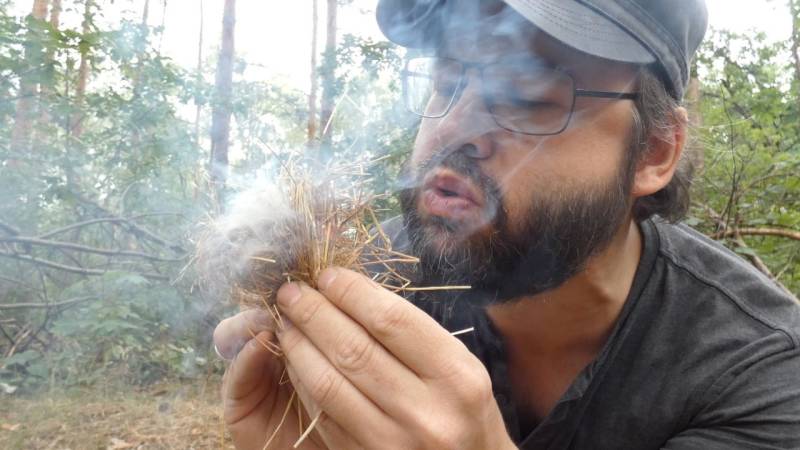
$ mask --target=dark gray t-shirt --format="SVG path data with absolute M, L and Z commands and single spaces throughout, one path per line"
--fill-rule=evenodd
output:
M 510 434 L 521 449 L 800 449 L 800 305 L 736 255 L 688 227 L 649 219 L 641 224 L 644 240 L 643 252 L 629 296 L 610 337 L 596 359 L 579 374 L 549 414 L 531 429 L 522 429 L 509 382 L 502 338 L 496 333 L 483 308 L 466 303 L 416 302 L 451 331 L 474 327 L 476 332 L 462 335 L 462 340 L 485 364 L 491 376 L 495 394 Z M 397 244 L 404 244 L 401 231 Z

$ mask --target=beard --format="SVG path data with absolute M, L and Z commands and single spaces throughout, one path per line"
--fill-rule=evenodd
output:
M 420 259 L 414 281 L 421 286 L 471 285 L 469 298 L 480 299 L 484 304 L 502 303 L 552 290 L 583 270 L 590 258 L 608 247 L 630 211 L 629 197 L 634 173 L 634 164 L 627 157 L 611 179 L 593 183 L 585 183 L 574 189 L 536 193 L 531 203 L 517 216 L 518 227 L 511 226 L 502 191 L 494 180 L 482 174 L 475 160 L 456 150 L 440 160 L 432 159 L 421 164 L 416 176 L 410 176 L 411 170 L 407 165 L 405 172 L 413 187 L 401 190 L 399 197 L 412 252 Z M 422 183 L 426 173 L 439 167 L 445 167 L 469 178 L 484 195 L 483 210 L 477 223 L 464 223 L 437 216 L 421 215 L 418 209 Z

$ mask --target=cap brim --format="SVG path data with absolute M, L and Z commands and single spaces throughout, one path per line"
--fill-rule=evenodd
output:
M 656 61 L 655 56 L 641 43 L 608 18 L 585 5 L 573 0 L 503 0 L 511 7 L 541 30 L 561 42 L 582 52 L 602 58 L 616 61 L 640 64 L 648 64 Z

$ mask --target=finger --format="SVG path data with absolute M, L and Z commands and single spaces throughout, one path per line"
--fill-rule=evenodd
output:
M 220 322 L 214 331 L 213 338 L 215 348 L 221 357 L 229 360 L 235 357 L 241 348 L 256 335 L 263 331 L 275 329 L 274 322 L 271 316 L 266 311 L 258 309 L 250 309 L 241 312 Z
M 326 448 L 331 449 L 359 449 L 364 447 L 353 438 L 353 437 L 344 432 L 342 428 L 323 414 L 321 409 L 313 401 L 291 366 L 287 366 L 286 370 L 298 397 L 306 412 L 308 420 L 305 423 L 305 429 L 301 430 L 301 434 L 308 432 L 308 428 L 313 427 L 304 442 L 311 441 L 317 441 L 316 437 L 319 436 L 324 443 Z
M 277 386 L 279 378 L 283 368 L 279 359 L 268 349 L 263 346 L 262 342 L 271 340 L 274 336 L 268 331 L 263 331 L 246 343 L 239 352 L 226 371 L 223 382 L 223 399 L 226 423 L 231 424 L 236 423 L 252 411 L 262 401 L 278 390 Z
M 400 436 L 399 426 L 362 393 L 352 385 L 296 327 L 287 327 L 279 333 L 279 340 L 287 361 L 287 365 L 291 366 L 297 376 L 297 383 L 305 387 L 312 403 L 320 407 L 326 420 L 331 420 L 343 429 L 345 433 L 368 448 L 377 448 L 395 439 L 394 436 Z
M 324 270 L 319 277 L 318 284 L 320 291 L 328 300 L 361 325 L 393 355 L 422 378 L 450 378 L 455 367 L 467 361 L 471 363 L 474 358 L 465 358 L 466 355 L 471 355 L 462 342 L 453 336 L 426 313 L 401 297 L 383 288 L 365 276 L 349 270 L 337 267 Z
M 367 333 L 365 329 L 327 300 L 323 295 L 306 285 L 294 283 L 283 285 L 278 294 L 278 300 L 283 312 L 339 372 L 362 393 L 390 416 L 402 421 L 412 415 L 426 399 L 415 397 L 412 393 L 425 392 L 424 384 L 415 373 L 408 369 Z

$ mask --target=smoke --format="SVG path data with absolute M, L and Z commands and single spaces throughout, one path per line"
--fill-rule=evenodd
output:
M 229 298 L 233 289 L 242 280 L 247 280 L 254 266 L 263 266 L 271 264 L 266 261 L 259 262 L 253 258 L 262 255 L 269 255 L 271 260 L 284 261 L 287 266 L 297 258 L 296 251 L 297 245 L 292 245 L 293 234 L 291 230 L 298 220 L 297 212 L 292 209 L 285 191 L 281 189 L 274 183 L 261 182 L 242 191 L 233 196 L 226 214 L 205 224 L 199 234 L 196 264 L 203 290 L 213 298 Z

